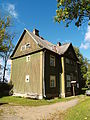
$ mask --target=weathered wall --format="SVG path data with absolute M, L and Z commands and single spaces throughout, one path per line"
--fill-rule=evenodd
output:
M 59 96 L 60 92 L 60 80 L 61 66 L 61 61 L 60 56 L 52 52 L 48 51 L 46 51 L 45 56 L 45 90 L 46 88 L 45 92 L 47 97 L 55 97 Z M 50 75 L 55 75 L 56 77 L 56 87 L 52 88 L 50 88 Z M 56 56 L 55 57 L 55 68 L 54 66 L 50 66 L 50 55 Z
M 41 82 L 42 76 L 42 71 L 40 73 L 40 69 L 42 70 L 42 64 L 39 63 L 42 62 L 42 52 L 37 52 L 39 53 L 31 54 L 30 57 L 30 61 L 28 62 L 26 62 L 26 56 L 16 59 L 13 59 L 12 62 L 12 72 L 11 79 L 14 85 L 14 88 L 13 89 L 15 93 L 38 93 L 36 94 L 41 95 L 42 93 L 42 80 Z M 26 75 L 29 75 L 30 77 L 30 81 L 27 83 L 26 84 L 25 79 Z

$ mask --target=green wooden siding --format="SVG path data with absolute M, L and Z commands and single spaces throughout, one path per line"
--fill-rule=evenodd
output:
M 12 64 L 12 77 L 11 79 L 14 85 L 14 89 L 13 87 L 15 93 L 35 93 L 39 94 L 41 93 L 40 88 L 40 53 L 41 52 L 30 55 L 30 61 L 28 62 L 26 62 L 26 57 L 27 56 L 16 59 L 13 59 Z M 30 77 L 30 82 L 26 83 L 25 80 L 26 75 L 29 75 Z

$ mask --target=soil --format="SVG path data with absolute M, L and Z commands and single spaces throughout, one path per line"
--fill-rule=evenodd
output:
M 71 107 L 76 105 L 78 103 L 78 99 L 72 99 L 74 100 L 69 100 L 71 101 L 57 103 L 50 105 L 41 106 L 37 107 L 25 106 L 21 106 L 5 105 L 0 105 L 0 111 L 3 111 L 1 112 L 0 113 L 0 120 L 51 120 L 53 115 L 55 115 L 54 118 L 56 120 L 58 120 L 58 118 L 56 114 L 61 113 Z

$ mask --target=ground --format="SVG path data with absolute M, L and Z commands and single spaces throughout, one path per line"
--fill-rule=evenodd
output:
M 49 105 L 40 106 L 38 107 L 22 106 L 12 106 L 11 104 L 9 105 L 5 104 L 7 105 L 2 105 L 1 104 L 0 109 L 2 112 L 0 118 L 0 120 L 30 120 L 45 119 L 52 119 L 54 114 L 60 112 L 62 112 L 66 110 L 71 107 L 76 105 L 78 101 L 78 98 L 74 99 L 73 99 L 69 101 L 65 102 L 61 102 Z

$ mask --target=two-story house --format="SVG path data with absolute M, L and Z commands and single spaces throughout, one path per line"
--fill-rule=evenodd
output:
M 73 95 L 73 92 L 77 93 L 78 90 L 79 92 L 79 72 L 78 59 L 76 56 L 75 52 L 71 43 L 62 44 L 62 46 L 60 42 L 57 43 L 57 45 L 51 43 L 44 39 L 45 38 L 40 37 L 39 32 L 38 30 L 34 29 L 33 32 L 30 32 L 26 29 L 24 29 L 24 31 L 21 36 L 11 56 L 12 63 L 11 68 L 11 79 L 14 86 L 13 88 L 14 94 L 14 95 L 27 96 L 34 98 L 42 99 L 43 97 L 47 98 L 56 97 L 62 97 L 69 96 Z

